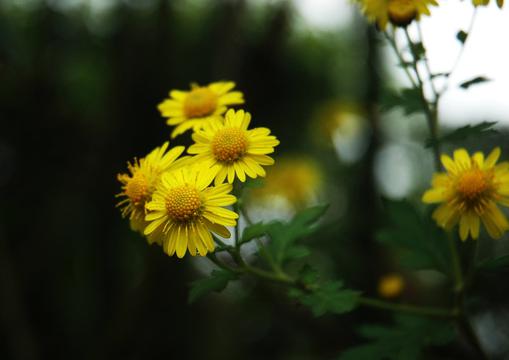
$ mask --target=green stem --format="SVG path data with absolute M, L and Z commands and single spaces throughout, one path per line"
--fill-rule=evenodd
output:
M 415 46 L 408 32 L 406 27 L 404 31 L 412 57 L 412 67 L 417 79 L 419 94 L 420 100 L 427 120 L 430 133 L 430 137 L 433 145 L 433 150 L 435 167 L 436 171 L 441 171 L 440 152 L 440 148 L 438 140 L 438 107 L 439 97 L 436 97 L 434 101 L 430 103 L 425 96 L 424 87 L 424 83 L 418 69 L 418 54 L 416 53 Z
M 454 287 L 454 291 L 458 300 L 455 301 L 457 302 L 459 301 L 459 296 L 462 292 L 464 288 L 463 284 L 463 280 L 461 264 L 454 236 L 452 232 L 448 230 L 447 234 L 449 246 L 451 256 L 452 266 L 453 273 L 455 286 Z
M 369 307 L 386 310 L 422 316 L 438 317 L 445 318 L 455 318 L 458 314 L 457 309 L 446 309 L 433 307 L 419 306 L 407 304 L 400 304 L 388 302 L 381 300 L 372 298 L 364 297 L 360 297 L 358 302 L 362 305 Z
M 474 7 L 474 9 L 466 34 L 467 32 L 467 37 L 463 43 L 462 43 L 459 51 L 455 61 L 450 71 L 449 72 L 447 77 L 450 78 L 458 66 L 460 62 L 463 55 L 466 44 L 469 38 L 476 20 L 477 12 L 477 7 Z M 448 80 L 444 85 L 442 89 L 438 92 L 441 96 L 443 94 L 447 91 L 449 84 Z
M 209 253 L 207 256 L 207 258 L 217 266 L 222 269 L 233 272 L 239 274 L 240 274 L 243 272 L 239 269 L 237 269 L 225 264 L 226 263 L 221 262 L 214 253 Z
M 395 39 L 395 35 L 391 36 L 386 32 L 384 32 L 385 37 L 393 49 L 397 57 L 401 67 L 402 67 L 406 74 L 413 87 L 416 88 L 418 87 L 416 82 L 413 77 L 409 71 L 405 61 L 401 53 L 400 52 Z

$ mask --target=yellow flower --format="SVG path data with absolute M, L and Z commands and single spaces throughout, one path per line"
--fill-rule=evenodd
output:
M 162 116 L 168 118 L 167 124 L 171 126 L 177 125 L 171 134 L 171 139 L 192 128 L 194 132 L 202 128 L 204 124 L 211 120 L 221 120 L 222 116 L 226 111 L 229 105 L 244 104 L 243 94 L 238 91 L 231 91 L 235 86 L 235 82 L 215 82 L 205 86 L 191 85 L 191 91 L 185 91 L 173 90 L 169 92 L 170 98 L 165 100 L 157 106 Z
M 402 276 L 393 272 L 392 274 L 388 274 L 381 277 L 378 283 L 378 292 L 381 297 L 388 298 L 394 298 L 400 296 L 404 288 L 404 280 Z
M 414 20 L 419 20 L 421 15 L 430 15 L 430 12 L 428 8 L 431 5 L 439 5 L 435 0 L 358 0 L 361 4 L 362 10 L 370 22 L 371 21 L 376 22 L 378 26 L 381 30 L 385 30 L 388 22 L 390 21 L 393 25 L 400 26 L 405 26 L 409 24 Z
M 130 219 L 131 228 L 136 231 L 143 232 L 146 225 L 145 218 L 145 204 L 150 200 L 155 189 L 160 180 L 162 173 L 182 166 L 188 157 L 175 160 L 181 155 L 185 148 L 182 146 L 177 146 L 166 152 L 170 142 L 165 142 L 162 146 L 155 149 L 144 158 L 140 159 L 135 159 L 132 163 L 128 163 L 128 173 L 119 174 L 117 177 L 122 184 L 122 192 L 116 195 L 123 198 L 117 205 L 121 210 L 122 215 Z M 149 243 L 159 241 L 152 236 L 148 238 Z
M 450 229 L 459 222 L 459 232 L 462 240 L 466 240 L 469 234 L 474 239 L 478 239 L 481 220 L 492 238 L 500 238 L 509 228 L 507 217 L 502 213 L 497 204 L 509 206 L 509 163 L 505 162 L 495 165 L 502 151 L 497 147 L 485 159 L 483 153 L 477 152 L 470 157 L 465 149 L 454 150 L 454 159 L 442 154 L 441 161 L 447 172 L 435 174 L 432 181 L 432 188 L 424 193 L 422 201 L 426 203 L 443 203 L 433 212 L 433 217 L 442 228 Z
M 216 121 L 211 123 L 202 130 L 196 132 L 191 136 L 196 143 L 188 148 L 188 154 L 197 154 L 192 161 L 203 162 L 203 166 L 212 168 L 217 174 L 215 181 L 216 185 L 224 182 L 227 177 L 228 183 L 233 183 L 235 176 L 243 182 L 246 180 L 246 175 L 252 178 L 267 175 L 261 165 L 271 165 L 275 162 L 269 155 L 279 143 L 275 136 L 271 136 L 269 128 L 256 128 L 248 130 L 251 118 L 250 114 L 241 110 L 236 112 L 231 109 L 226 113 L 224 122 Z
M 288 157 L 278 158 L 278 165 L 270 169 L 267 173 L 264 187 L 253 189 L 251 193 L 253 200 L 271 200 L 275 196 L 282 196 L 295 208 L 302 208 L 308 205 L 316 196 L 321 185 L 322 175 L 319 166 L 314 160 L 304 157 L 296 157 Z
M 491 0 L 472 0 L 473 5 L 477 7 L 478 6 L 485 6 L 489 5 L 490 1 Z M 504 0 L 496 0 L 497 6 L 500 8 L 502 8 L 504 4 Z
M 235 226 L 238 216 L 235 212 L 222 208 L 236 202 L 235 196 L 229 194 L 233 185 L 225 184 L 214 187 L 208 187 L 212 181 L 215 174 L 209 169 L 200 168 L 193 166 L 184 168 L 163 174 L 162 179 L 153 195 L 152 200 L 145 206 L 149 212 L 144 219 L 149 223 L 144 232 L 148 236 L 156 234 L 162 238 L 164 252 L 171 256 L 176 253 L 177 257 L 182 258 L 188 250 L 192 256 L 199 255 L 204 256 L 215 249 L 215 245 L 211 235 L 211 231 L 223 237 L 230 238 L 230 233 L 225 226 Z

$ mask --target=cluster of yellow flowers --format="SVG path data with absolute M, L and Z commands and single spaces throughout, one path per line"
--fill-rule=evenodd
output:
M 429 6 L 439 6 L 437 0 L 356 0 L 358 1 L 365 16 L 371 21 L 376 23 L 380 30 L 385 30 L 389 21 L 393 26 L 405 27 L 415 20 L 419 20 L 421 15 L 430 15 Z M 472 0 L 473 6 L 487 6 L 491 0 Z M 495 0 L 499 8 L 503 7 L 504 0 Z
M 171 135 L 172 139 L 192 128 L 194 144 L 187 149 L 188 156 L 181 156 L 185 149 L 182 145 L 169 149 L 168 141 L 145 156 L 128 164 L 128 173 L 117 175 L 123 190 L 117 196 L 123 199 L 118 203 L 124 217 L 129 217 L 132 229 L 144 233 L 149 243 L 158 243 L 169 256 L 176 254 L 180 259 L 188 252 L 192 255 L 204 256 L 215 248 L 212 232 L 228 239 L 230 233 L 226 226 L 235 226 L 238 214 L 226 208 L 238 200 L 231 193 L 235 179 L 245 182 L 247 176 L 254 178 L 267 174 L 262 166 L 272 165 L 274 161 L 269 155 L 279 143 L 268 128 L 249 128 L 252 115 L 242 110 L 228 110 L 228 106 L 244 104 L 243 93 L 231 90 L 236 86 L 233 82 L 217 82 L 204 86 L 192 85 L 190 91 L 170 91 L 170 98 L 163 101 L 158 107 L 163 117 L 168 118 L 167 125 L 176 126 Z

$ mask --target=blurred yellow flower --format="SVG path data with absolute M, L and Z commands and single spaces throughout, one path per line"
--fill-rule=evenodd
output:
M 271 136 L 269 128 L 256 128 L 248 130 L 251 118 L 250 114 L 241 110 L 236 112 L 231 109 L 226 114 L 224 121 L 213 121 L 206 125 L 203 130 L 199 130 L 191 136 L 196 143 L 188 148 L 188 154 L 197 154 L 191 159 L 198 163 L 202 163 L 204 167 L 211 167 L 217 175 L 215 179 L 215 185 L 222 183 L 227 179 L 227 183 L 232 183 L 237 176 L 243 183 L 246 179 L 246 175 L 252 178 L 259 176 L 265 177 L 266 173 L 261 165 L 271 165 L 275 162 L 269 155 L 279 143 L 275 136 Z
M 162 173 L 182 166 L 188 157 L 177 159 L 185 149 L 182 145 L 175 147 L 167 151 L 170 142 L 165 142 L 162 146 L 155 149 L 144 158 L 140 159 L 135 159 L 132 163 L 128 163 L 128 173 L 119 174 L 117 177 L 122 185 L 122 192 L 116 196 L 123 198 L 117 205 L 121 210 L 123 216 L 130 219 L 131 228 L 136 231 L 143 232 L 146 225 L 145 218 L 145 205 L 151 198 L 154 191 L 160 180 Z M 153 237 L 148 238 L 149 243 L 157 242 L 157 239 Z
M 314 140 L 318 146 L 333 146 L 338 156 L 342 162 L 352 163 L 360 159 L 369 145 L 369 140 L 370 126 L 366 116 L 365 110 L 358 104 L 345 102 L 331 101 L 323 104 L 317 108 L 313 117 L 311 124 L 310 131 L 313 135 Z
M 393 272 L 392 274 L 388 274 L 381 277 L 378 283 L 378 292 L 381 297 L 388 298 L 394 298 L 399 296 L 402 292 L 405 284 L 402 276 Z
M 426 203 L 443 203 L 433 212 L 433 217 L 442 228 L 450 229 L 459 222 L 459 233 L 462 240 L 466 240 L 469 234 L 474 239 L 478 239 L 481 220 L 492 238 L 500 238 L 509 228 L 507 217 L 502 213 L 497 204 L 509 206 L 509 162 L 504 162 L 496 165 L 501 153 L 500 148 L 496 147 L 485 160 L 483 153 L 477 152 L 470 157 L 465 149 L 454 150 L 454 159 L 442 154 L 441 160 L 446 172 L 435 174 L 432 181 L 432 188 L 424 193 L 422 201 Z
M 171 135 L 171 139 L 192 128 L 194 132 L 202 128 L 204 124 L 211 120 L 221 120 L 222 116 L 226 111 L 229 105 L 244 104 L 243 94 L 238 91 L 231 91 L 235 86 L 235 82 L 215 82 L 205 86 L 191 85 L 191 90 L 187 91 L 173 90 L 169 92 L 170 97 L 159 104 L 158 108 L 162 116 L 168 118 L 167 124 L 171 126 L 176 126 Z
M 164 251 L 171 256 L 176 253 L 177 257 L 182 258 L 188 250 L 192 256 L 199 255 L 204 256 L 209 252 L 214 251 L 215 247 L 211 232 L 226 238 L 230 238 L 230 233 L 225 226 L 235 226 L 238 216 L 235 212 L 222 208 L 236 203 L 236 197 L 228 193 L 232 190 L 232 185 L 224 184 L 214 187 L 208 187 L 214 178 L 214 172 L 209 169 L 202 169 L 194 166 L 184 168 L 163 174 L 161 182 L 157 186 L 151 201 L 145 206 L 149 212 L 144 219 L 149 223 L 145 229 L 145 235 L 161 238 Z
M 265 186 L 252 190 L 251 194 L 252 200 L 266 200 L 276 196 L 283 196 L 296 210 L 305 207 L 317 196 L 322 182 L 322 173 L 317 163 L 312 159 L 305 157 L 294 156 L 292 157 L 286 157 L 278 158 L 278 165 L 267 171 L 267 176 L 265 180 Z
M 360 2 L 362 10 L 369 21 L 376 22 L 378 26 L 381 30 L 385 30 L 388 22 L 390 21 L 393 25 L 400 26 L 405 26 L 409 24 L 414 20 L 419 20 L 421 15 L 430 15 L 430 12 L 428 8 L 431 5 L 438 5 L 437 1 L 433 0 L 357 0 Z
M 490 1 L 491 0 L 472 0 L 473 5 L 477 7 L 478 6 L 485 6 L 489 5 Z M 502 8 L 504 4 L 504 0 L 496 0 L 497 6 L 500 8 Z

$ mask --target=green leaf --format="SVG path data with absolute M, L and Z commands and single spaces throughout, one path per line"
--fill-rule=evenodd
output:
M 417 60 L 425 59 L 424 58 L 426 53 L 426 50 L 422 42 L 418 42 L 411 45 L 413 47 L 413 51 Z
M 255 189 L 256 188 L 260 188 L 264 186 L 265 184 L 264 180 L 260 178 L 258 178 L 252 179 L 250 178 L 244 183 L 244 187 L 247 188 Z
M 398 92 L 395 92 L 390 90 L 384 93 L 382 96 L 381 106 L 382 110 L 387 111 L 391 110 L 400 106 L 403 110 L 405 115 L 409 115 L 423 111 L 421 96 L 419 89 L 409 88 L 405 88 Z
M 432 220 L 430 214 L 423 215 L 418 212 L 413 205 L 406 201 L 384 201 L 384 207 L 387 215 L 388 225 L 377 232 L 376 237 L 379 242 L 390 247 L 394 248 L 399 256 L 400 264 L 404 267 L 411 269 L 436 269 L 446 274 L 450 273 L 450 255 L 448 250 L 446 234 L 440 229 L 436 225 Z
M 430 75 L 430 76 L 432 79 L 440 77 L 445 77 L 445 78 L 449 77 L 451 73 L 449 72 L 438 72 L 440 73 L 435 73 Z
M 469 34 L 462 30 L 460 30 L 456 35 L 456 37 L 463 45 L 467 39 L 468 35 Z
M 296 241 L 313 233 L 317 228 L 315 224 L 323 215 L 326 211 L 329 205 L 322 205 L 308 208 L 296 214 L 290 222 L 286 223 L 275 221 L 267 225 L 267 231 L 271 239 L 267 246 L 267 250 L 277 264 L 281 264 L 285 261 L 303 254 L 303 247 L 294 248 Z
M 468 89 L 470 86 L 483 83 L 486 82 L 491 81 L 491 80 L 483 76 L 478 76 L 474 78 L 464 82 L 459 85 L 462 89 Z
M 223 290 L 227 285 L 229 281 L 237 279 L 237 275 L 232 272 L 224 270 L 213 270 L 210 277 L 198 280 L 191 283 L 191 287 L 188 298 L 189 304 L 193 303 L 200 298 L 214 291 L 218 292 Z
M 425 143 L 425 148 L 430 148 L 434 146 L 438 143 L 449 143 L 462 142 L 466 139 L 475 137 L 476 139 L 480 137 L 495 134 L 499 132 L 493 128 L 498 122 L 483 122 L 475 125 L 468 125 L 458 128 L 450 133 L 440 137 L 435 141 L 431 139 L 427 139 Z
M 285 259 L 288 260 L 295 260 L 307 257 L 311 254 L 310 250 L 306 247 L 301 245 L 294 245 L 287 249 Z
M 266 223 L 261 222 L 253 224 L 247 227 L 243 230 L 241 238 L 239 244 L 243 244 L 252 240 L 252 239 L 261 237 L 267 234 L 269 229 L 273 225 L 270 223 Z
M 360 335 L 371 341 L 368 343 L 349 349 L 341 354 L 338 360 L 385 360 L 390 359 L 401 360 L 403 359 L 414 360 L 422 358 L 422 353 L 425 348 L 431 346 L 441 346 L 445 345 L 453 340 L 455 336 L 454 328 L 450 323 L 446 321 L 404 316 L 397 316 L 395 326 L 368 325 L 360 326 L 359 331 Z
M 289 296 L 297 299 L 303 304 L 308 306 L 316 317 L 320 316 L 326 313 L 330 313 L 341 314 L 352 311 L 358 304 L 359 292 L 352 290 L 343 288 L 342 282 L 338 281 L 330 281 L 323 284 L 315 290 L 309 292 L 298 289 L 291 289 L 289 292 Z
M 317 271 L 309 265 L 307 264 L 303 266 L 299 272 L 298 276 L 298 280 L 302 283 L 306 285 L 313 285 L 317 283 L 319 276 Z
M 485 271 L 492 272 L 502 270 L 509 269 L 509 255 L 505 255 L 503 256 L 491 259 L 487 259 L 482 261 L 475 266 L 481 271 Z

